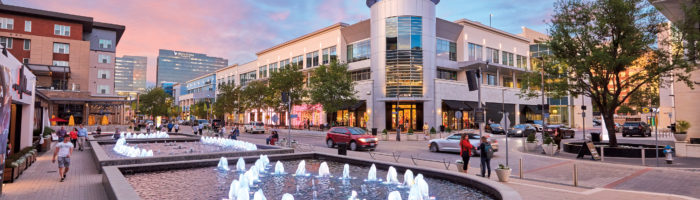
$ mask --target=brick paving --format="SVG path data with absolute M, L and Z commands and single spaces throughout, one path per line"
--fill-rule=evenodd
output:
M 53 150 L 44 153 L 39 156 L 34 164 L 27 170 L 13 183 L 5 183 L 3 188 L 2 200 L 30 200 L 53 199 L 88 200 L 98 200 L 107 198 L 102 182 L 102 175 L 98 174 L 89 148 L 84 151 L 74 151 L 71 158 L 71 164 L 70 169 L 64 182 L 59 182 L 57 163 L 51 163 L 54 148 Z

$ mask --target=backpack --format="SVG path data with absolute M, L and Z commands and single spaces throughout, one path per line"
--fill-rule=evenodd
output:
M 487 159 L 491 159 L 493 157 L 494 151 L 490 143 L 486 143 L 485 146 L 486 153 L 486 157 Z

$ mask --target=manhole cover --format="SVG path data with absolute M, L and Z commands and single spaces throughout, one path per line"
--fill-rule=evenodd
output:
M 58 171 L 47 171 L 47 173 L 56 173 Z

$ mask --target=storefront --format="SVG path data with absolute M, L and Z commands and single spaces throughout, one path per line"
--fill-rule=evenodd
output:
M 415 131 L 423 129 L 423 102 L 416 103 L 412 102 L 402 102 L 398 104 L 398 110 L 396 102 L 386 102 L 386 116 L 391 116 L 391 118 L 387 118 L 386 127 L 390 127 L 391 130 L 396 130 L 397 122 L 401 127 L 404 132 L 410 128 Z
M 297 117 L 291 120 L 293 126 L 299 128 L 303 128 L 307 122 L 311 125 L 314 126 L 325 123 L 323 113 L 322 105 L 318 104 L 313 105 L 309 104 L 303 104 L 301 105 L 294 105 L 292 108 L 292 114 L 297 115 Z
M 548 119 L 548 124 L 569 124 L 569 108 L 568 103 L 569 105 L 569 98 L 567 97 L 564 97 L 560 98 L 549 98 L 548 101 L 551 106 L 549 107 L 550 115 Z
M 366 111 L 367 107 L 366 105 L 366 101 L 362 100 L 354 104 L 339 110 L 328 115 L 328 121 L 333 125 L 340 126 L 344 126 L 361 127 L 366 128 L 369 117 Z
M 472 103 L 473 103 L 473 106 L 479 105 L 475 102 L 472 102 L 449 100 L 442 100 L 442 124 L 445 128 L 449 128 L 452 130 L 459 130 L 474 127 L 472 111 L 473 111 Z
M 520 114 L 520 118 L 519 123 L 532 123 L 535 121 L 541 121 L 542 119 L 542 111 L 541 106 L 537 105 L 530 105 L 520 104 L 519 107 Z

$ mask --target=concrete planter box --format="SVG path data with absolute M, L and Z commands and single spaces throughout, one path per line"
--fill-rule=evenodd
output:
M 676 141 L 685 141 L 687 137 L 687 134 L 673 134 Z
M 511 174 L 512 169 L 495 169 L 497 176 L 499 180 L 499 182 L 508 182 Z
M 555 144 L 543 144 L 542 146 L 544 150 L 546 155 L 551 156 L 553 156 L 557 149 L 557 145 Z
M 534 151 L 536 150 L 538 145 L 537 142 L 537 141 L 533 142 L 526 142 L 525 145 L 525 150 L 528 151 Z

